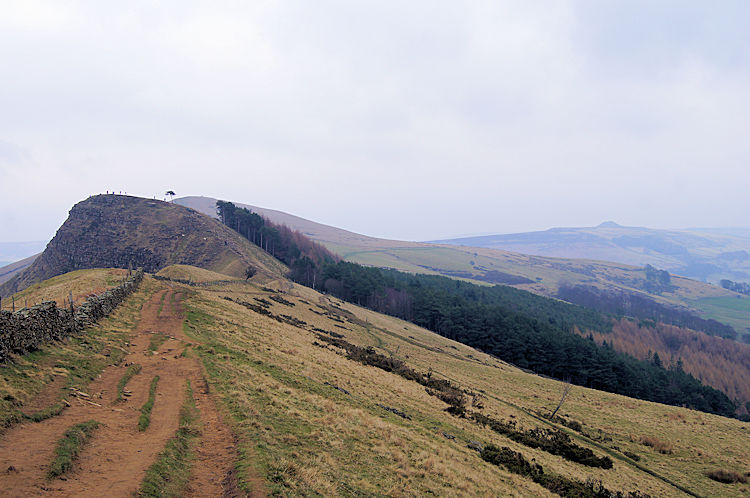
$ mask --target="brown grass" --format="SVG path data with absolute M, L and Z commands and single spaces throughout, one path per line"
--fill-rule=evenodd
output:
M 709 478 L 718 482 L 729 484 L 740 482 L 741 483 L 748 483 L 747 475 L 743 475 L 736 472 L 723 470 L 722 468 L 717 470 L 708 471 L 707 475 Z
M 191 266 L 178 264 L 174 265 L 171 265 L 159 271 L 156 275 L 176 279 L 188 280 L 194 282 L 207 282 L 233 280 L 240 280 L 236 277 L 232 277 L 225 274 Z
M 640 443 L 644 445 L 652 448 L 660 453 L 665 455 L 669 455 L 673 453 L 673 445 L 667 441 L 663 441 L 655 437 L 651 436 L 642 436 L 639 440 Z
M 30 306 L 46 301 L 54 301 L 60 306 L 69 299 L 69 294 L 73 294 L 74 305 L 80 305 L 88 296 L 100 293 L 109 288 L 116 287 L 127 274 L 127 270 L 115 269 L 95 269 L 93 270 L 79 270 L 62 275 L 31 286 L 24 290 L 14 295 L 16 309 L 20 309 L 26 302 Z M 2 303 L 2 309 L 10 311 L 12 304 L 11 298 L 3 298 Z
M 197 339 L 191 352 L 203 360 L 213 392 L 231 413 L 242 456 L 238 464 L 239 478 L 258 472 L 266 478 L 270 493 L 289 495 L 318 493 L 328 496 L 359 494 L 405 496 L 435 494 L 443 496 L 551 496 L 547 491 L 529 480 L 482 461 L 467 445 L 470 440 L 508 447 L 543 466 L 545 471 L 584 481 L 599 480 L 609 489 L 627 492 L 637 490 L 655 496 L 679 496 L 678 489 L 638 468 L 624 453 L 639 455 L 638 464 L 703 496 L 747 496 L 747 485 L 728 486 L 707 477 L 713 469 L 743 469 L 750 461 L 747 423 L 579 387 L 573 390 L 563 409 L 565 417 L 582 422 L 587 437 L 560 426 L 578 443 L 614 460 L 614 470 L 588 468 L 516 443 L 470 421 L 446 414 L 446 404 L 425 392 L 424 387 L 393 374 L 346 359 L 339 348 L 314 346 L 316 328 L 339 331 L 349 342 L 398 359 L 417 371 L 427 372 L 483 395 L 481 413 L 499 419 L 516 421 L 523 430 L 550 425 L 536 413 L 550 412 L 559 400 L 560 383 L 523 372 L 492 357 L 405 322 L 344 303 L 282 280 L 261 285 L 246 283 L 187 289 L 185 332 Z M 287 314 L 307 324 L 302 326 L 281 322 L 223 298 L 250 302 L 265 298 L 273 315 Z M 640 438 L 670 443 L 671 454 L 645 448 Z M 377 403 L 403 410 L 412 418 L 408 421 L 377 407 Z M 270 299 L 273 289 L 283 289 L 283 298 L 296 304 L 293 308 Z M 343 325 L 321 311 L 336 312 Z

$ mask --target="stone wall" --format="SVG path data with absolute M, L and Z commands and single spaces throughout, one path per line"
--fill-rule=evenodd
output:
M 166 277 L 158 275 L 153 275 L 154 279 L 162 281 L 166 281 L 179 283 L 194 287 L 208 287 L 220 285 L 240 284 L 248 282 L 247 280 L 243 281 L 243 280 L 232 279 L 226 280 L 220 280 L 201 282 L 197 282 L 190 280 L 182 279 L 178 278 Z
M 108 315 L 129 295 L 136 290 L 143 278 L 143 270 L 139 269 L 118 286 L 88 299 L 74 311 L 58 308 L 54 301 L 46 302 L 14 312 L 0 311 L 0 361 L 6 361 L 11 354 L 22 354 L 33 350 L 44 344 L 62 339 L 72 334 L 78 333 L 88 326 L 92 325 L 102 318 Z

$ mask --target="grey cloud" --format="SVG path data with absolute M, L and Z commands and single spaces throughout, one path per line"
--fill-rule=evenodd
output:
M 426 239 L 473 232 L 514 231 L 587 224 L 613 219 L 624 224 L 655 226 L 736 225 L 745 223 L 742 199 L 749 179 L 747 133 L 750 116 L 747 3 L 656 2 L 330 2 L 186 2 L 107 4 L 42 2 L 31 10 L 19 1 L 0 20 L 0 65 L 14 77 L 0 80 L 0 136 L 7 144 L 22 144 L 34 174 L 50 183 L 40 188 L 12 166 L 0 170 L 0 210 L 30 213 L 30 223 L 5 225 L 0 241 L 45 238 L 73 203 L 90 194 L 113 188 L 151 197 L 171 188 L 181 194 L 203 194 L 267 206 L 373 235 Z M 13 157 L 0 143 L 0 157 Z

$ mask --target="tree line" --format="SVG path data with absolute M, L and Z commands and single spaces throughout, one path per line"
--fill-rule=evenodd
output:
M 737 331 L 731 326 L 712 319 L 704 319 L 688 311 L 675 308 L 657 302 L 645 296 L 632 293 L 604 290 L 592 286 L 578 285 L 562 285 L 558 291 L 557 297 L 563 300 L 620 317 L 628 316 L 644 320 L 649 320 L 694 330 L 734 340 L 737 336 Z
M 262 242 L 241 218 L 249 215 L 226 202 L 218 212 L 225 223 L 273 254 L 290 266 L 290 279 L 382 313 L 402 318 L 444 336 L 484 351 L 522 368 L 560 379 L 569 379 L 576 384 L 647 400 L 728 416 L 734 416 L 736 406 L 724 393 L 704 385 L 678 367 L 669 368 L 637 359 L 574 333 L 576 329 L 610 332 L 613 321 L 611 316 L 592 309 L 548 298 L 506 286 L 481 286 L 440 276 L 412 274 L 340 261 L 324 248 L 298 232 L 287 229 L 276 239 L 266 231 Z M 278 228 L 265 220 L 262 226 Z
M 575 329 L 608 332 L 612 329 L 612 317 L 587 308 L 540 296 L 514 288 L 501 286 L 485 287 L 440 276 L 412 274 L 391 270 L 364 267 L 353 263 L 340 261 L 324 268 L 323 290 L 343 299 L 378 311 L 405 319 L 449 338 L 479 349 L 522 368 L 559 379 L 569 379 L 575 384 L 633 397 L 733 417 L 737 406 L 726 394 L 702 384 L 678 365 L 667 368 L 657 362 L 640 360 L 574 333 Z
M 290 269 L 290 278 L 299 283 L 314 288 L 319 287 L 320 278 L 323 268 L 328 264 L 336 262 L 339 258 L 329 251 L 322 245 L 312 240 L 303 234 L 284 225 L 277 224 L 245 208 L 239 208 L 231 202 L 218 200 L 216 204 L 217 214 L 223 223 L 237 232 L 251 242 L 255 244 L 287 265 Z
M 731 398 L 739 401 L 739 413 L 746 421 L 750 415 L 750 348 L 738 342 L 687 329 L 661 323 L 647 326 L 642 322 L 631 319 L 620 319 L 613 327 L 612 331 L 608 333 L 588 332 L 598 344 L 606 342 L 616 350 L 641 359 L 653 359 L 658 354 L 662 363 L 668 368 L 683 368 L 703 383 L 718 389 L 725 393 Z
M 746 295 L 750 295 L 750 284 L 743 282 L 736 282 L 726 279 L 722 279 L 720 282 L 721 287 L 738 293 Z

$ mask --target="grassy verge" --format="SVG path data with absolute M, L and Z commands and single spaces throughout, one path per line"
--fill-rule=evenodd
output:
M 95 430 L 101 425 L 98 421 L 90 420 L 75 425 L 69 428 L 58 442 L 55 452 L 55 456 L 51 464 L 47 474 L 48 479 L 53 479 L 60 476 L 68 471 L 72 468 L 73 463 L 78 457 L 83 447 L 91 438 Z
M 33 422 L 40 422 L 49 418 L 59 415 L 65 408 L 67 404 L 60 402 L 41 410 L 36 412 L 30 415 L 24 417 Z
M 69 338 L 62 342 L 46 345 L 36 351 L 20 356 L 14 357 L 12 361 L 0 365 L 0 432 L 15 424 L 30 419 L 22 414 L 23 407 L 42 391 L 63 370 L 68 380 L 59 392 L 62 401 L 70 386 L 82 390 L 108 366 L 119 364 L 126 354 L 129 337 L 139 321 L 142 304 L 162 285 L 150 278 L 145 278 L 138 291 L 129 297 L 107 318 L 103 319 L 96 325 L 88 328 L 80 335 Z M 58 402 L 50 407 L 32 415 L 32 420 L 42 420 L 58 414 L 63 408 Z
M 161 497 L 182 496 L 189 478 L 191 463 L 193 456 L 192 448 L 194 440 L 199 434 L 199 414 L 196 407 L 190 382 L 188 379 L 186 387 L 185 401 L 180 412 L 179 428 L 174 437 L 169 440 L 155 462 L 147 471 L 139 492 L 139 496 L 156 496 Z
M 117 396 L 114 402 L 120 402 L 124 401 L 124 389 L 125 387 L 132 377 L 139 373 L 140 373 L 142 367 L 138 364 L 134 364 L 129 366 L 124 374 L 118 383 L 117 388 Z
M 156 332 L 152 334 L 149 344 L 148 350 L 155 353 L 158 349 L 168 338 L 167 336 L 161 333 Z
M 155 402 L 156 388 L 159 380 L 159 376 L 155 376 L 152 380 L 150 386 L 148 399 L 141 408 L 141 414 L 138 421 L 138 430 L 142 432 L 146 430 L 150 424 L 150 418 L 152 409 Z
M 164 305 L 165 301 L 166 293 L 165 293 L 161 296 L 159 309 L 157 315 L 158 316 L 160 316 L 163 310 Z

